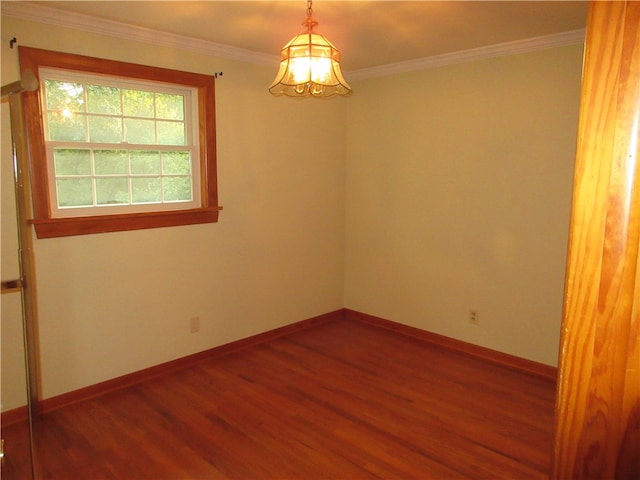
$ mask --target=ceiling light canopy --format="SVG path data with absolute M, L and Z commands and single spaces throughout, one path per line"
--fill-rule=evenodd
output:
M 307 0 L 307 19 L 301 24 L 306 28 L 306 32 L 296 36 L 282 48 L 280 66 L 276 78 L 268 90 L 275 95 L 285 95 L 295 97 L 330 97 L 336 95 L 348 95 L 352 91 L 342 74 L 339 63 L 340 59 L 339 51 L 323 36 L 313 32 L 313 28 L 319 23 L 312 18 L 312 0 Z

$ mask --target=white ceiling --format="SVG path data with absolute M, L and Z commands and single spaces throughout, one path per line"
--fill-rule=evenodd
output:
M 509 42 L 584 29 L 586 22 L 587 1 L 348 1 L 316 0 L 313 4 L 314 17 L 319 23 L 315 31 L 325 35 L 341 52 L 343 70 L 354 71 Z M 306 15 L 306 0 L 271 1 L 125 1 L 70 1 L 2 2 L 3 13 L 14 11 L 16 6 L 48 12 L 46 18 L 58 17 L 57 23 L 94 20 L 82 15 L 108 20 L 103 24 L 123 28 L 114 21 L 244 50 L 277 58 L 281 47 L 295 35 L 303 31 L 301 24 Z

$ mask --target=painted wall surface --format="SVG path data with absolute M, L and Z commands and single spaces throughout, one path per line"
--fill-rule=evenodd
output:
M 345 307 L 550 365 L 557 364 L 566 252 L 579 103 L 582 47 L 577 45 L 459 64 L 359 82 L 348 107 Z M 479 310 L 479 325 L 468 324 L 469 310 Z
M 353 82 L 356 93 L 348 99 L 312 102 L 270 97 L 266 89 L 275 74 L 273 69 L 150 44 L 134 42 L 2 16 L 2 85 L 18 79 L 17 53 L 3 40 L 16 36 L 23 45 L 210 74 L 225 72 L 216 82 L 219 197 L 224 209 L 217 224 L 39 240 L 35 241 L 44 399 L 297 321 L 346 307 L 551 365 L 556 364 L 575 143 L 582 47 L 565 47 Z M 2 411 L 25 404 L 18 304 L 4 296 L 2 303 Z M 17 269 L 7 105 L 2 103 L 2 279 L 14 278 Z M 470 326 L 466 317 L 470 308 L 480 311 L 480 325 Z M 188 319 L 200 316 L 201 332 L 191 335 Z
M 254 66 L 195 53 L 2 17 L 2 85 L 18 80 L 17 50 L 10 50 L 6 38 L 17 37 L 22 45 L 210 74 L 221 70 L 225 74 L 216 81 L 216 103 L 219 199 L 223 208 L 219 223 L 192 226 L 37 240 L 35 245 L 39 306 L 43 395 L 44 399 L 343 307 L 344 162 L 345 150 L 344 122 L 346 111 L 345 101 L 309 102 L 271 97 L 267 89 L 276 72 L 275 67 Z M 13 326 L 20 311 L 3 300 L 2 325 L 2 409 L 7 410 L 26 403 L 18 374 L 4 374 L 15 367 L 5 365 L 5 355 L 21 340 L 5 326 L 5 319 Z M 16 218 L 3 199 L 2 224 L 3 279 L 12 278 L 14 245 L 10 227 Z M 2 159 L 3 195 L 11 189 L 11 155 L 3 121 Z M 190 334 L 190 317 L 200 316 L 201 332 Z M 3 103 L 3 120 L 8 109 Z

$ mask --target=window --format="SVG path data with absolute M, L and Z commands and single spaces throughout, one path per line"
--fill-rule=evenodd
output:
M 209 76 L 36 49 L 19 47 L 21 70 L 31 69 L 39 79 L 39 91 L 24 93 L 28 138 L 30 143 L 34 224 L 38 238 L 214 222 L 218 219 L 216 180 L 214 92 L 214 78 Z
M 93 215 L 193 208 L 199 207 L 199 160 L 198 137 L 194 133 L 197 120 L 192 118 L 198 106 L 191 101 L 198 96 L 194 89 L 165 87 L 161 84 L 124 82 L 117 78 L 82 75 L 60 70 L 40 69 L 40 80 L 42 84 L 42 107 L 46 154 L 51 186 L 49 202 L 53 218 L 84 216 L 90 208 Z

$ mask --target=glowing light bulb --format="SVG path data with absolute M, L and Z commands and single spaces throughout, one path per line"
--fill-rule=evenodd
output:
M 311 59 L 311 77 L 312 81 L 319 83 L 325 83 L 329 80 L 330 76 L 331 66 L 331 60 L 328 58 L 322 57 L 324 58 L 315 58 Z
M 308 57 L 298 57 L 290 59 L 290 69 L 293 74 L 293 78 L 295 83 L 299 84 L 310 80 L 309 76 L 311 63 L 311 59 Z

